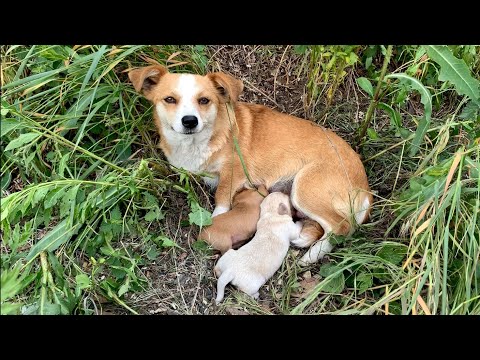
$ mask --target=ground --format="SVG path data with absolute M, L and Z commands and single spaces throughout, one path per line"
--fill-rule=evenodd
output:
M 186 200 L 176 192 L 171 192 L 168 197 L 176 205 L 169 208 L 178 210 L 170 214 L 166 220 L 166 233 L 183 249 L 173 248 L 162 253 L 152 266 L 145 267 L 143 270 L 151 285 L 142 292 L 126 295 L 126 303 L 140 313 L 145 314 L 280 314 L 286 311 L 285 301 L 289 301 L 289 306 L 294 307 L 307 296 L 309 290 L 319 282 L 319 264 L 328 262 L 328 255 L 321 263 L 302 269 L 296 263 L 305 250 L 291 248 L 285 264 L 260 291 L 260 297 L 257 303 L 232 287 L 227 287 L 225 300 L 220 306 L 215 305 L 216 283 L 213 267 L 219 255 L 212 252 L 200 252 L 192 249 L 191 244 L 196 239 L 198 228 L 191 226 L 180 226 L 181 219 L 187 219 L 189 210 Z M 305 105 L 305 74 L 296 74 L 302 56 L 295 55 L 291 46 L 277 46 L 274 51 L 270 46 L 268 52 L 260 46 L 220 46 L 209 48 L 211 59 L 211 70 L 224 71 L 244 81 L 244 91 L 240 98 L 241 101 L 260 103 L 283 112 L 315 121 L 322 109 L 322 104 L 313 109 Z M 339 88 L 332 105 L 335 110 L 331 116 L 326 118 L 324 125 L 334 130 L 348 142 L 353 145 L 354 137 L 354 130 L 365 114 L 369 103 L 369 99 L 357 95 L 353 78 L 354 74 L 350 73 L 344 85 Z M 204 184 L 198 184 L 202 206 L 212 211 L 214 206 L 213 195 Z M 287 281 L 292 282 L 293 277 L 297 286 L 291 293 L 285 291 Z M 372 184 L 377 183 L 374 175 L 379 172 L 366 166 Z M 391 192 L 389 188 L 384 189 L 378 184 L 373 189 L 384 195 Z M 112 311 L 116 313 L 129 313 L 123 307 L 115 307 Z M 384 222 L 383 231 L 388 223 Z M 298 271 L 296 276 L 291 274 Z
M 37 45 L 0 47 L 2 95 L 1 173 L 2 207 L 0 243 L 2 262 L 2 313 L 95 314 L 425 314 L 480 314 L 479 211 L 480 103 L 476 90 L 480 84 L 480 46 L 335 45 L 285 46 L 176 46 Z M 127 76 L 129 69 L 159 62 L 178 72 L 224 71 L 244 81 L 244 91 L 239 100 L 259 104 L 312 121 L 335 131 L 360 154 L 375 198 L 370 220 L 348 237 L 333 236 L 334 251 L 318 263 L 302 269 L 297 263 L 306 249 L 291 248 L 281 268 L 261 289 L 258 303 L 229 285 L 222 305 L 215 305 L 216 283 L 213 268 L 219 254 L 196 240 L 199 228 L 190 222 L 191 213 L 214 209 L 213 192 L 201 182 L 200 177 L 169 166 L 158 145 L 159 137 L 152 120 L 151 104 L 134 90 Z M 359 127 L 372 115 L 366 135 L 358 139 Z M 429 104 L 432 109 L 430 124 L 426 118 Z M 392 80 L 392 74 L 403 76 L 403 80 Z

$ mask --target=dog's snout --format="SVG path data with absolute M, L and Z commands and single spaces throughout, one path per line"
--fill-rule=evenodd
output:
M 182 124 L 185 128 L 190 129 L 191 129 L 195 128 L 198 124 L 198 120 L 196 116 L 188 115 L 183 117 L 182 118 Z

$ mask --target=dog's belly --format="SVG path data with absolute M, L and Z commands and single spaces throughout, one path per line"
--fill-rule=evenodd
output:
M 269 192 L 281 192 L 289 195 L 291 192 L 292 187 L 293 183 L 293 178 L 284 180 L 282 179 L 276 182 L 269 188 Z

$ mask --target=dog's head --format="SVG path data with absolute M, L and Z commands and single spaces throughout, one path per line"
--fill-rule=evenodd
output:
M 221 72 L 209 73 L 204 76 L 189 74 L 179 74 L 169 73 L 166 67 L 158 65 L 153 65 L 132 70 L 127 74 L 136 91 L 141 93 L 154 104 L 155 110 L 162 125 L 180 134 L 191 135 L 213 127 L 220 107 L 228 102 L 236 102 L 243 89 L 243 82 L 231 76 Z
M 280 192 L 272 192 L 264 199 L 260 206 L 261 212 L 261 216 L 270 213 L 281 215 L 285 215 L 292 216 L 292 210 L 290 201 L 289 196 Z

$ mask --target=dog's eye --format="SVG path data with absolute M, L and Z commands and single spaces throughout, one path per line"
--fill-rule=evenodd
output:
M 169 96 L 170 97 L 167 97 L 163 100 L 166 102 L 171 104 L 175 104 L 176 102 L 176 101 L 173 97 Z
M 199 104 L 204 105 L 208 104 L 210 101 L 210 100 L 204 97 L 203 97 L 198 100 Z

